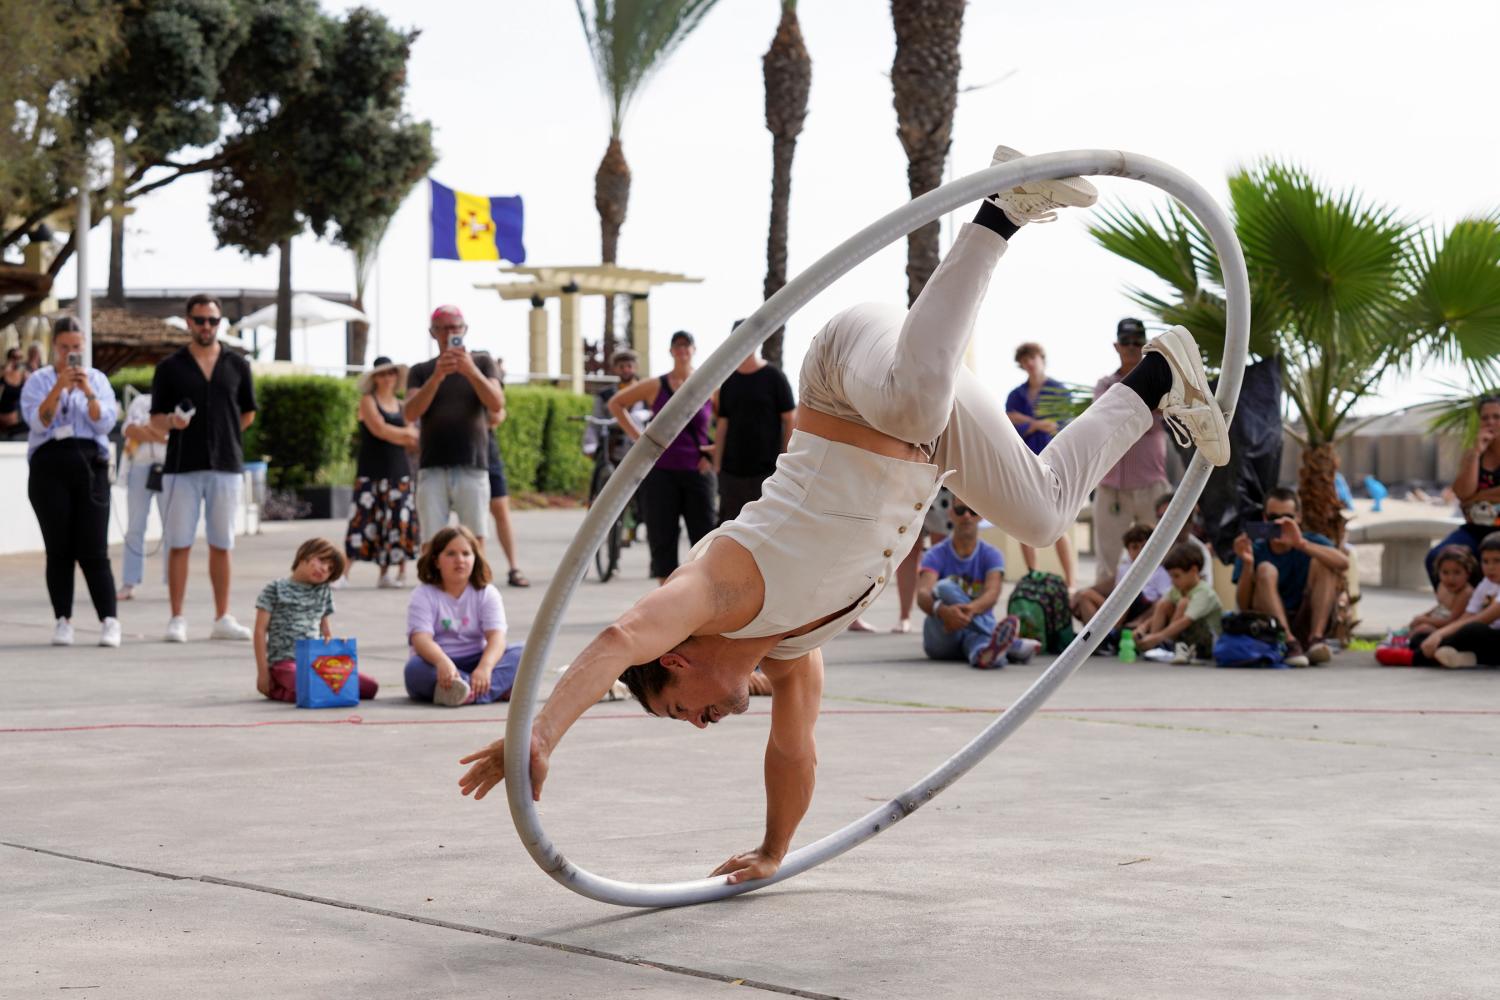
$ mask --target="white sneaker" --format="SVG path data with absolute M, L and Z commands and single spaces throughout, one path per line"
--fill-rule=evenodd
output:
M 378 589 L 397 589 L 403 586 L 403 582 L 394 577 L 382 575 L 378 580 L 376 585 Z
M 1180 665 L 1193 663 L 1194 658 L 1195 648 L 1187 643 L 1179 642 L 1175 644 L 1173 656 L 1169 662 Z
M 124 601 L 133 599 L 135 586 L 128 584 L 119 588 L 116 595 L 117 601 Z
M 187 633 L 187 625 L 184 617 L 179 615 L 170 618 L 164 637 L 164 641 L 174 643 L 184 643 L 188 642 Z
M 456 707 L 469 703 L 471 688 L 468 682 L 460 675 L 449 687 L 445 688 L 439 685 L 435 688 L 433 699 L 435 704 L 447 707 Z
M 53 646 L 71 646 L 74 642 L 74 631 L 69 618 L 57 618 L 51 642 Z
M 1434 658 L 1440 665 L 1450 668 L 1470 668 L 1478 665 L 1477 656 L 1472 652 L 1459 650 L 1450 646 L 1440 646 L 1436 652 Z
M 225 614 L 214 622 L 210 637 L 214 640 L 224 640 L 247 641 L 252 638 L 252 630 L 241 624 L 230 614 Z
M 1143 352 L 1161 354 L 1173 371 L 1173 385 L 1158 405 L 1166 424 L 1179 444 L 1185 447 L 1191 442 L 1214 466 L 1225 466 L 1231 456 L 1227 425 L 1222 411 L 1213 397 L 1202 363 L 1201 353 L 1191 333 L 1182 326 L 1175 326 L 1147 344 Z
M 121 625 L 118 619 L 114 617 L 107 617 L 101 621 L 101 630 L 98 645 L 102 647 L 112 647 L 116 648 L 121 645 L 122 635 Z
M 1002 210 L 1010 221 L 1018 226 L 1030 222 L 1050 222 L 1056 219 L 1056 209 L 1071 207 L 1089 207 L 1097 201 L 1097 189 L 1090 183 L 1077 176 L 1059 179 L 1038 180 L 991 196 L 986 200 Z M 990 166 L 1021 158 L 1025 155 L 1009 147 L 996 146 Z

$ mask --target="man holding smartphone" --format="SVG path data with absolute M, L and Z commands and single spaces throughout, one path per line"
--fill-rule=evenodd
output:
M 169 434 L 159 503 L 163 512 L 164 543 L 168 548 L 168 582 L 171 613 L 164 641 L 187 642 L 187 627 L 183 607 L 191 551 L 202 508 L 209 551 L 209 570 L 215 605 L 215 620 L 209 638 L 248 641 L 252 632 L 229 613 L 234 520 L 242 488 L 243 461 L 242 434 L 254 419 L 256 407 L 251 369 L 244 357 L 224 350 L 217 337 L 223 309 L 217 297 L 200 293 L 187 300 L 186 313 L 190 343 L 161 362 L 155 370 L 151 396 L 151 425 Z
M 496 368 L 488 354 L 471 354 L 464 343 L 468 327 L 458 306 L 446 305 L 438 307 L 431 316 L 429 332 L 440 348 L 437 357 L 410 367 L 403 413 L 408 423 L 419 423 L 419 465 L 416 504 L 424 541 L 448 525 L 450 512 L 457 514 L 459 522 L 481 539 L 487 537 L 490 492 L 488 450 L 490 427 L 504 419 L 504 397 Z

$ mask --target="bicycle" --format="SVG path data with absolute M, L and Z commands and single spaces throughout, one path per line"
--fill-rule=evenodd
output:
M 628 539 L 634 541 L 639 523 L 637 511 L 637 501 L 634 497 L 611 525 L 604 540 L 594 554 L 594 566 L 601 582 L 608 582 L 618 570 L 620 551 Z M 575 416 L 569 419 L 582 421 L 593 427 L 606 428 L 606 440 L 596 449 L 587 504 L 590 508 L 604 488 L 616 467 L 611 454 L 624 443 L 624 433 L 615 420 L 589 415 Z

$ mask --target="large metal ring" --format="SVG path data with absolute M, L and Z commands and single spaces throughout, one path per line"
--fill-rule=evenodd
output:
M 600 876 L 575 866 L 555 847 L 541 825 L 531 794 L 529 752 L 536 697 L 550 649 L 571 598 L 604 535 L 661 453 L 738 364 L 816 294 L 883 247 L 964 204 L 1028 182 L 1072 176 L 1109 175 L 1144 181 L 1176 197 L 1205 227 L 1221 262 L 1227 305 L 1227 333 L 1217 400 L 1231 416 L 1240 390 L 1247 351 L 1250 313 L 1248 276 L 1242 252 L 1229 219 L 1211 196 L 1190 178 L 1160 161 L 1123 151 L 1079 150 L 1024 157 L 959 178 L 902 206 L 839 245 L 763 303 L 677 391 L 612 475 L 564 556 L 534 620 L 511 695 L 504 762 L 510 810 L 521 839 L 539 866 L 567 888 L 599 901 L 625 906 L 652 907 L 694 904 L 748 892 L 788 879 L 848 850 L 903 819 L 963 775 L 1013 733 L 1094 650 L 1107 630 L 1094 625 L 1118 620 L 1163 557 L 1197 501 L 1212 468 L 1206 458 L 1196 454 L 1163 519 L 1128 572 L 1083 631 L 1019 699 L 956 754 L 904 792 L 837 831 L 790 853 L 772 878 L 731 885 L 722 877 L 658 884 L 629 883 Z

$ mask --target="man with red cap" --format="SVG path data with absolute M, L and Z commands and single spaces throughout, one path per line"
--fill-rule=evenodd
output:
M 413 365 L 408 374 L 404 414 L 407 422 L 419 422 L 419 464 L 416 503 L 424 540 L 448 525 L 450 512 L 457 514 L 459 522 L 481 538 L 487 537 L 489 496 L 488 453 L 489 426 L 504 418 L 504 394 L 493 362 L 486 353 L 471 354 L 465 345 L 467 326 L 459 307 L 443 304 L 432 313 L 429 330 L 440 350 L 436 358 Z

